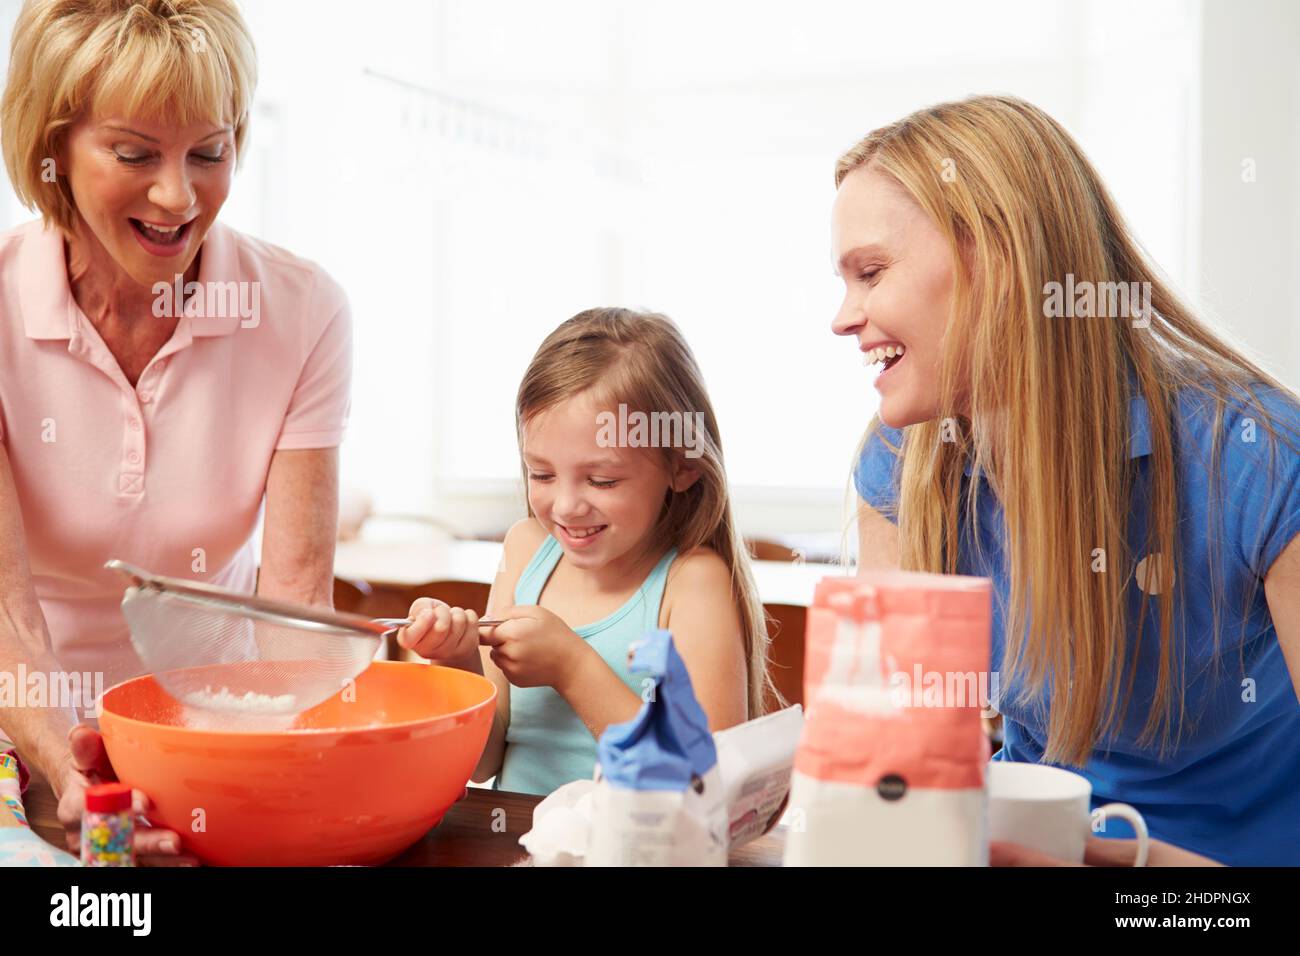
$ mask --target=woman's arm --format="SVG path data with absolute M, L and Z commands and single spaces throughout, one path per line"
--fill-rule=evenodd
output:
M 883 570 L 897 570 L 899 566 L 898 530 L 896 525 L 858 497 L 859 562 L 858 571 Z
M 1286 546 L 1270 568 L 1264 580 L 1266 598 L 1282 652 L 1292 679 L 1296 694 L 1300 699 L 1300 536 L 1297 536 Z
M 333 607 L 333 567 L 338 517 L 338 448 L 277 450 L 272 457 L 267 479 L 261 565 L 257 590 L 260 596 Z
M 24 664 L 28 672 L 55 673 L 59 670 L 44 617 L 31 578 L 20 509 L 6 448 L 0 444 L 0 671 L 13 675 Z M 58 795 L 70 770 L 70 753 L 67 736 L 75 722 L 71 710 L 51 707 L 6 707 L 0 710 L 0 727 L 16 745 L 22 759 L 41 771 Z
M 72 708 L 52 707 L 7 707 L 0 709 L 0 728 L 12 739 L 22 760 L 38 769 L 59 799 L 58 814 L 69 848 L 74 847 L 79 836 L 85 786 L 114 779 L 100 735 L 88 726 L 77 726 Z M 16 674 L 21 664 L 30 672 L 58 673 L 60 669 L 31 579 L 23 525 L 7 450 L 0 444 L 0 672 Z M 142 827 L 136 830 L 134 843 L 138 864 L 194 863 L 191 857 L 179 855 L 180 840 L 173 831 Z M 138 807 L 148 807 L 148 798 L 139 791 L 133 791 Z
M 1132 867 L 1136 858 L 1138 840 L 1132 839 L 1089 837 L 1085 849 L 1084 863 L 1073 863 L 1054 858 L 1035 850 L 1011 842 L 993 841 L 989 843 L 989 865 L 996 867 L 1074 867 L 1083 866 Z M 1148 867 L 1162 867 L 1223 866 L 1211 859 L 1153 838 L 1149 844 Z

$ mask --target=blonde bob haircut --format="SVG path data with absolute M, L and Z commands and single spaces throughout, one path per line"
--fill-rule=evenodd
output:
M 83 117 L 115 113 L 187 125 L 206 120 L 233 127 L 237 160 L 241 156 L 248 127 L 248 112 L 256 82 L 255 45 L 233 0 L 26 0 L 13 30 L 8 78 L 0 107 L 0 146 L 15 193 L 28 209 L 38 209 L 45 221 L 71 233 L 78 214 L 64 175 L 51 175 L 62 138 Z

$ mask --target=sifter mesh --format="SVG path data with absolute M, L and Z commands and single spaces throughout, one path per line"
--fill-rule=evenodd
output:
M 132 642 L 146 667 L 169 694 L 188 706 L 225 713 L 293 715 L 322 703 L 365 670 L 376 655 L 381 637 L 391 628 L 389 623 L 310 607 L 269 601 L 190 582 L 157 577 L 117 561 L 107 565 L 130 576 L 136 585 L 127 589 L 121 606 L 130 630 Z

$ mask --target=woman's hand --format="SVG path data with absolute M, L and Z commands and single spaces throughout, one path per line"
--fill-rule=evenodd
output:
M 71 852 L 79 854 L 85 789 L 91 785 L 117 781 L 109 761 L 101 735 L 89 726 L 77 725 L 69 732 L 70 763 L 63 777 L 59 793 L 58 818 L 65 828 L 66 845 Z M 200 863 L 196 857 L 181 853 L 180 837 L 173 831 L 141 825 L 138 820 L 134 833 L 134 849 L 137 866 L 192 866 Z M 133 790 L 133 813 L 137 815 L 147 813 L 153 805 L 141 790 Z
M 430 661 L 476 672 L 480 670 L 478 616 L 475 611 L 452 607 L 444 602 L 429 598 L 419 598 L 411 606 L 408 617 L 414 623 L 398 630 L 398 642 L 400 646 L 410 649 Z
M 566 697 L 568 686 L 579 670 L 589 645 L 552 612 L 539 606 L 513 606 L 492 615 L 504 622 L 484 631 L 481 642 L 492 647 L 491 659 L 513 685 L 521 687 L 550 686 Z
M 1066 862 L 1014 843 L 998 841 L 990 842 L 990 866 L 1096 866 L 1131 867 L 1136 859 L 1138 840 L 1090 837 L 1085 849 L 1084 863 Z M 1217 861 L 1154 839 L 1150 843 L 1147 866 L 1223 866 Z

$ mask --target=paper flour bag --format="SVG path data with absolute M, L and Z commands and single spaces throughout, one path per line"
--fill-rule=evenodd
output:
M 768 832 L 776 824 L 786 805 L 796 749 L 803 725 L 803 707 L 796 705 L 713 734 L 728 820 L 728 843 L 732 850 Z M 532 828 L 519 839 L 536 866 L 585 866 L 597 783 L 592 780 L 579 780 L 562 785 L 534 807 Z
M 689 676 L 667 630 L 652 630 L 635 649 L 629 668 L 634 673 L 647 673 L 646 700 L 636 718 L 607 728 L 598 742 L 598 783 L 593 793 L 591 830 L 585 863 L 590 866 L 638 866 L 727 865 L 727 811 L 714 742 L 705 715 L 694 694 Z
M 734 849 L 766 833 L 776 822 L 785 806 L 789 793 L 794 759 L 804 722 L 802 706 L 797 705 L 714 733 L 714 738 L 727 809 L 729 846 Z
M 821 580 L 808 615 L 805 670 L 806 719 L 792 777 L 785 865 L 986 865 L 984 769 L 991 749 L 980 720 L 990 684 L 991 585 L 987 579 L 895 571 Z

